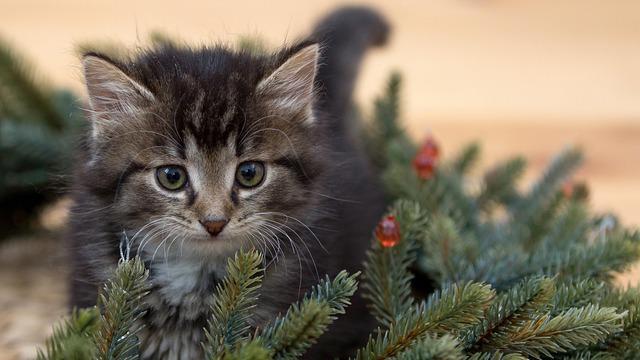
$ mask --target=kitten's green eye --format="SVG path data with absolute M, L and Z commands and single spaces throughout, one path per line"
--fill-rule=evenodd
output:
M 263 163 L 255 161 L 247 161 L 249 162 L 244 162 L 239 165 L 236 172 L 236 180 L 241 186 L 249 188 L 254 187 L 260 185 L 264 177 L 265 173 L 265 169 Z
M 168 190 L 174 191 L 179 190 L 185 186 L 187 182 L 187 174 L 184 168 L 177 166 L 163 166 L 157 168 L 156 173 L 156 177 L 159 184 L 163 187 Z

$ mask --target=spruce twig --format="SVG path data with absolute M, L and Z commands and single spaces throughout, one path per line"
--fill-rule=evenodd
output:
M 463 353 L 459 346 L 457 339 L 451 335 L 448 334 L 440 337 L 426 337 L 417 343 L 408 350 L 403 352 L 395 358 L 399 360 L 462 360 L 467 358 Z
M 420 237 L 423 229 L 426 224 L 426 215 L 417 203 L 406 201 L 398 201 L 392 208 L 391 213 L 396 217 L 401 229 L 401 238 L 397 246 L 390 248 L 383 248 L 375 238 L 372 247 L 367 253 L 367 258 L 364 265 L 365 277 L 363 288 L 365 292 L 362 297 L 370 301 L 370 308 L 373 314 L 380 323 L 386 327 L 396 320 L 398 315 L 405 313 L 414 304 L 411 295 L 411 284 L 412 276 L 408 268 L 415 260 L 415 252 L 417 244 L 416 239 Z
M 277 317 L 272 324 L 263 330 L 259 335 L 258 340 L 272 350 L 274 359 L 293 359 L 302 355 L 326 330 L 329 325 L 335 320 L 337 315 L 345 313 L 345 309 L 350 303 L 350 298 L 354 293 L 357 287 L 356 277 L 360 274 L 348 275 L 347 271 L 341 271 L 332 281 L 327 277 L 309 292 L 302 301 L 292 305 L 284 316 Z
M 480 145 L 476 142 L 472 142 L 464 147 L 460 152 L 451 162 L 451 167 L 454 172 L 459 175 L 465 175 L 475 165 L 478 160 L 480 156 Z
M 551 279 L 538 277 L 527 279 L 515 286 L 507 292 L 500 295 L 497 299 L 489 308 L 482 321 L 472 328 L 467 331 L 463 336 L 463 342 L 465 346 L 473 351 L 485 351 L 490 349 L 485 345 L 492 343 L 494 335 L 504 330 L 517 325 L 523 321 L 529 320 L 537 315 L 541 311 L 543 312 L 554 294 L 554 283 Z
M 14 116 L 18 116 L 20 120 L 27 121 L 42 121 L 52 129 L 59 131 L 65 128 L 66 122 L 63 115 L 59 111 L 52 100 L 52 91 L 47 91 L 42 82 L 36 82 L 34 79 L 33 70 L 21 56 L 17 55 L 13 49 L 4 41 L 0 40 L 0 89 L 1 87 L 0 95 L 4 98 L 2 106 L 4 108 L 4 112 Z M 7 96 L 11 101 L 6 100 Z
M 494 167 L 485 174 L 483 180 L 483 186 L 481 191 L 477 197 L 476 202 L 479 209 L 486 210 L 493 204 L 508 204 L 517 200 L 516 181 L 520 178 L 524 171 L 526 166 L 526 160 L 521 157 L 515 157 Z
M 132 260 L 121 260 L 112 279 L 108 281 L 98 299 L 98 308 L 103 310 L 93 339 L 96 347 L 96 359 L 105 360 L 128 360 L 139 359 L 139 342 L 137 334 L 141 328 L 135 323 L 144 315 L 143 298 L 148 292 L 148 285 L 146 281 L 148 274 L 141 259 L 136 257 Z
M 551 357 L 555 354 L 568 352 L 604 341 L 611 335 L 621 330 L 623 325 L 623 319 L 626 314 L 617 313 L 615 308 L 602 308 L 595 304 L 580 308 L 572 308 L 554 317 L 544 314 L 525 322 L 520 326 L 511 328 L 507 331 L 496 335 L 491 343 L 486 346 L 489 350 L 501 350 L 507 352 L 517 352 L 536 359 L 540 359 L 544 357 Z
M 211 307 L 212 314 L 205 332 L 206 341 L 203 345 L 206 359 L 210 360 L 222 358 L 226 351 L 233 350 L 238 342 L 246 339 L 250 326 L 248 321 L 251 315 L 251 310 L 255 307 L 258 298 L 257 293 L 262 281 L 262 267 L 263 256 L 253 249 L 247 252 L 239 250 L 233 259 L 229 259 L 227 265 L 226 276 L 222 282 L 217 285 L 214 301 Z
M 375 359 L 379 360 L 392 358 L 409 349 L 428 335 L 444 335 L 448 333 L 457 334 L 480 321 L 485 310 L 491 302 L 496 293 L 487 285 L 471 283 L 461 284 L 453 284 L 434 294 L 424 303 L 413 306 L 389 326 L 388 330 L 384 331 L 380 328 L 376 331 L 377 337 L 371 337 L 365 346 L 357 352 L 355 359 L 361 360 L 368 359 Z
M 64 321 L 61 325 L 55 327 L 52 335 L 46 341 L 44 350 L 38 349 L 37 360 L 89 360 L 95 358 L 95 348 L 92 339 L 97 326 L 100 314 L 96 307 L 85 309 L 74 309 L 69 318 Z

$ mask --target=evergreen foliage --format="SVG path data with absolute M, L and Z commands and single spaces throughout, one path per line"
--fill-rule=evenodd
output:
M 256 305 L 258 299 L 257 294 L 262 278 L 262 257 L 258 252 L 253 251 L 237 253 L 234 259 L 229 259 L 227 267 L 227 276 L 217 287 L 212 308 L 213 315 L 210 320 L 206 332 L 206 342 L 204 346 L 205 354 L 207 359 L 219 358 L 227 351 L 234 348 L 238 342 L 243 340 L 249 329 L 249 322 L 250 312 Z
M 408 268 L 414 260 L 412 254 L 417 248 L 417 237 L 421 229 L 425 226 L 424 217 L 419 207 L 409 202 L 400 202 L 392 212 L 399 222 L 410 226 L 401 234 L 400 243 L 391 249 L 385 249 L 377 242 L 373 242 L 372 249 L 367 252 L 367 260 L 364 265 L 365 281 L 363 288 L 365 292 L 362 297 L 370 301 L 370 307 L 373 314 L 381 324 L 388 325 L 394 322 L 397 316 L 406 312 L 414 304 L 411 295 L 411 281 L 413 277 Z
M 96 349 L 95 359 L 108 360 L 115 359 L 132 360 L 138 358 L 138 343 L 137 332 L 141 329 L 136 322 L 144 315 L 143 298 L 148 292 L 148 286 L 147 282 L 148 272 L 139 257 L 132 260 L 122 260 L 115 273 L 113 279 L 107 283 L 98 298 L 97 308 L 102 310 L 93 338 Z
M 0 154 L 0 173 L 0 202 L 4 205 L 0 211 L 0 237 L 10 229 L 14 231 L 28 226 L 34 214 L 41 206 L 59 195 L 53 188 L 54 184 L 61 184 L 59 175 L 69 173 L 75 131 L 82 123 L 83 116 L 78 106 L 77 99 L 68 91 L 53 89 L 35 75 L 32 66 L 5 41 L 0 40 Z
M 640 233 L 624 228 L 610 217 L 590 214 L 585 190 L 575 185 L 571 194 L 562 189 L 582 160 L 580 151 L 572 147 L 561 152 L 529 190 L 519 192 L 517 182 L 527 164 L 518 156 L 491 168 L 480 181 L 480 186 L 469 188 L 469 175 L 480 154 L 479 145 L 471 144 L 449 161 L 439 161 L 434 173 L 427 178 L 417 176 L 412 160 L 417 148 L 398 125 L 400 77 L 394 74 L 385 93 L 375 104 L 375 114 L 366 138 L 387 189 L 391 205 L 387 213 L 396 218 L 401 234 L 398 244 L 384 245 L 374 237 L 365 260 L 362 291 L 378 324 L 363 347 L 353 355 L 353 359 L 454 359 L 499 360 L 564 358 L 569 359 L 635 359 L 640 345 L 640 289 L 622 290 L 614 283 L 613 274 L 624 270 L 640 258 Z M 292 359 L 302 357 L 335 318 L 344 313 L 357 286 L 356 276 L 342 272 L 332 279 L 327 277 L 268 325 L 253 330 L 250 319 L 259 295 L 262 278 L 262 256 L 254 250 L 241 251 L 227 264 L 228 275 L 217 288 L 203 346 L 208 359 Z M 137 344 L 135 318 L 144 311 L 144 269 L 138 260 L 124 262 L 103 293 L 99 315 L 91 326 L 79 326 L 78 314 L 55 331 L 39 359 L 56 359 L 77 347 L 78 354 L 103 358 L 107 348 L 112 358 L 134 358 Z M 422 291 L 431 284 L 430 292 Z
M 60 326 L 54 327 L 53 333 L 46 343 L 44 351 L 39 350 L 37 356 L 38 360 L 50 359 L 55 360 L 76 360 L 89 359 L 94 357 L 95 351 L 92 342 L 92 334 L 95 332 L 98 321 L 100 315 L 96 308 L 90 308 L 86 309 L 74 309 L 68 319 L 64 320 Z
M 293 304 L 284 316 L 277 317 L 272 324 L 263 330 L 260 334 L 260 338 L 273 352 L 273 359 L 294 359 L 302 355 L 312 345 L 335 319 L 337 315 L 343 314 L 351 296 L 355 293 L 357 286 L 356 278 L 359 274 L 349 275 L 346 271 L 342 271 L 332 281 L 327 277 L 323 280 L 307 294 L 301 302 Z
M 474 165 L 478 160 L 480 156 L 480 152 L 481 148 L 477 142 L 473 142 L 463 148 L 461 152 L 452 160 L 451 166 L 454 171 L 459 174 L 466 174 Z

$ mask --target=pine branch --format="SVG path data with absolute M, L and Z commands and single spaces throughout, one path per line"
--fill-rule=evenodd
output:
M 229 259 L 227 265 L 226 276 L 222 282 L 217 285 L 214 301 L 211 308 L 212 314 L 205 332 L 206 341 L 203 345 L 206 359 L 219 359 L 228 349 L 233 349 L 239 341 L 246 339 L 250 326 L 248 321 L 251 315 L 251 310 L 255 307 L 258 298 L 257 293 L 262 281 L 262 255 L 253 249 L 247 252 L 240 250 L 233 259 Z
M 112 279 L 108 281 L 98 299 L 98 307 L 103 310 L 93 339 L 97 350 L 96 359 L 105 360 L 125 360 L 138 358 L 139 344 L 137 333 L 140 329 L 136 322 L 144 315 L 143 304 L 143 298 L 148 292 L 146 281 L 148 273 L 139 257 L 132 260 L 121 261 L 118 266 Z
M 374 105 L 374 123 L 380 136 L 385 136 L 391 138 L 395 138 L 403 133 L 398 124 L 400 104 L 400 89 L 402 80 L 399 73 L 393 73 L 388 80 L 387 86 L 382 96 L 375 100 Z
M 505 354 L 500 352 L 495 352 L 491 353 L 476 353 L 467 358 L 470 360 L 524 360 L 527 358 L 520 354 L 514 353 Z
M 383 181 L 390 195 L 396 198 L 414 199 L 419 202 L 423 209 L 429 213 L 439 213 L 451 217 L 464 230 L 478 228 L 477 210 L 474 199 L 466 193 L 462 179 L 447 169 L 437 169 L 432 177 L 426 181 L 419 179 L 415 171 L 409 162 L 394 162 L 383 172 Z
M 412 306 L 413 302 L 411 295 L 411 282 L 413 275 L 408 271 L 408 267 L 415 261 L 416 239 L 420 236 L 426 226 L 426 215 L 417 203 L 406 201 L 398 201 L 392 208 L 391 212 L 396 218 L 400 225 L 401 237 L 399 244 L 391 248 L 381 247 L 378 241 L 374 239 L 372 249 L 367 252 L 367 259 L 364 265 L 365 274 L 363 287 L 364 291 L 363 297 L 370 301 L 370 309 L 378 321 L 386 327 L 395 321 L 396 317 L 404 313 Z
M 399 161 L 393 161 L 388 164 L 382 173 L 382 182 L 384 183 L 386 191 L 389 197 L 393 199 L 420 199 L 420 203 L 424 206 L 427 211 L 437 207 L 437 199 L 435 194 L 441 194 L 432 190 L 438 186 L 434 179 L 425 183 L 418 178 L 410 165 L 410 160 L 401 162 Z M 429 203 L 428 199 L 435 199 Z
M 284 316 L 280 316 L 268 327 L 263 330 L 257 339 L 265 344 L 268 348 L 272 350 L 274 359 L 293 359 L 302 355 L 325 332 L 327 328 L 335 319 L 337 314 L 343 314 L 346 306 L 350 303 L 349 299 L 354 293 L 357 287 L 356 274 L 349 276 L 346 271 L 342 271 L 331 281 L 327 278 L 322 281 L 300 302 L 292 305 Z
M 617 359 L 637 359 L 638 351 L 640 347 L 640 291 L 637 287 L 625 291 L 615 290 L 602 300 L 603 305 L 608 306 L 613 306 L 621 310 L 627 311 L 627 316 L 624 320 L 624 325 L 622 331 L 616 334 L 605 342 L 599 349 L 598 354 L 604 357 L 606 356 Z
M 55 327 L 53 333 L 46 341 L 44 351 L 39 349 L 37 355 L 37 360 L 89 360 L 94 358 L 95 354 L 95 348 L 92 339 L 97 326 L 98 320 L 100 315 L 97 308 L 79 309 L 81 310 L 74 309 L 69 318 L 64 321 L 62 325 Z
M 495 341 L 494 338 L 499 333 L 506 331 L 524 321 L 528 321 L 537 315 L 541 310 L 544 311 L 552 298 L 555 289 L 553 280 L 546 278 L 537 277 L 524 280 L 507 292 L 498 296 L 497 300 L 490 306 L 482 321 L 465 333 L 462 338 L 466 347 L 474 351 L 487 351 L 492 349 L 491 344 Z
M 267 330 L 264 335 L 265 341 L 273 351 L 273 359 L 294 359 L 304 354 L 317 340 L 326 330 L 332 321 L 331 313 L 331 309 L 327 303 L 321 302 L 315 299 L 309 299 L 300 304 L 294 304 L 287 312 L 284 317 L 277 319 L 274 323 L 272 329 Z
M 630 357 L 624 358 L 616 357 L 612 355 L 605 353 L 586 350 L 588 351 L 583 351 L 575 352 L 570 356 L 561 357 L 564 360 L 619 360 L 623 359 L 628 360 L 632 360 L 636 357 Z
M 532 253 L 524 252 L 528 258 L 524 263 L 515 265 L 511 271 L 502 275 L 493 286 L 500 289 L 507 287 L 524 277 L 542 274 L 553 276 L 562 283 L 576 279 L 583 279 L 592 278 L 600 281 L 611 282 L 613 273 L 623 271 L 640 258 L 640 233 L 628 233 L 623 231 L 604 232 L 591 244 L 573 244 L 572 246 L 556 248 L 556 244 L 548 243 Z
M 559 190 L 545 202 L 540 204 L 540 208 L 537 209 L 535 214 L 533 214 L 525 220 L 514 218 L 509 225 L 512 238 L 524 246 L 526 250 L 532 250 L 538 247 L 544 236 L 550 232 L 554 221 L 558 217 L 558 213 L 566 199 Z M 525 222 L 520 222 L 520 220 Z
M 556 248 L 568 247 L 574 244 L 583 243 L 587 240 L 587 232 L 591 225 L 591 221 L 588 216 L 586 208 L 581 202 L 571 201 L 565 205 L 556 218 L 551 224 L 549 232 L 542 239 L 543 246 L 552 246 Z
M 222 355 L 221 359 L 226 360 L 269 360 L 273 359 L 273 354 L 272 350 L 265 347 L 261 342 L 262 341 L 256 339 L 241 343 L 233 350 L 226 349 L 224 354 Z
M 0 87 L 1 89 L 0 94 L 5 99 L 9 97 L 10 101 L 3 101 L 3 106 L 5 112 L 15 116 L 19 116 L 19 120 L 34 120 L 42 122 L 52 129 L 57 130 L 62 130 L 65 126 L 65 121 L 64 117 L 58 110 L 52 100 L 52 92 L 45 90 L 46 86 L 42 82 L 37 83 L 34 78 L 32 69 L 23 58 L 16 54 L 14 50 L 4 41 L 0 41 Z
M 360 274 L 360 272 L 350 275 L 345 271 L 343 270 L 336 275 L 332 282 L 327 275 L 324 280 L 320 281 L 319 284 L 312 288 L 310 292 L 306 297 L 310 299 L 315 299 L 321 302 L 325 302 L 330 306 L 332 316 L 343 314 L 345 313 L 346 309 L 350 304 L 350 299 L 356 291 L 358 285 L 357 278 Z
M 520 326 L 509 328 L 507 332 L 502 332 L 493 336 L 493 341 L 485 346 L 488 350 L 498 350 L 506 352 L 517 352 L 538 360 L 544 357 L 553 357 L 553 354 L 565 353 L 604 341 L 611 335 L 622 329 L 622 320 L 625 314 L 616 313 L 616 308 L 602 308 L 596 305 L 591 305 L 581 308 L 572 308 L 554 317 L 544 314 L 525 322 Z
M 577 149 L 573 148 L 569 148 L 558 155 L 551 163 L 540 178 L 532 186 L 528 194 L 520 200 L 513 210 L 514 221 L 514 225 L 519 224 L 528 228 L 532 222 L 532 218 L 541 213 L 541 211 L 551 200 L 556 195 L 562 184 L 579 166 L 582 162 L 583 158 L 582 153 Z
M 373 117 L 370 129 L 367 133 L 367 147 L 372 161 L 379 169 L 384 169 L 389 165 L 396 163 L 401 163 L 406 164 L 410 162 L 415 152 L 415 147 L 408 138 L 403 129 L 399 126 L 400 108 L 400 94 L 401 76 L 397 73 L 393 73 L 389 79 L 385 91 L 380 97 L 375 100 L 374 105 Z
M 594 245 L 575 245 L 563 251 L 555 249 L 544 249 L 532 255 L 528 271 L 533 272 L 542 270 L 545 274 L 556 275 L 562 281 L 574 278 L 592 278 L 604 281 L 610 281 L 613 272 L 623 271 L 640 258 L 640 234 L 629 234 L 622 232 L 617 232 L 597 240 Z
M 569 283 L 561 284 L 557 286 L 553 299 L 551 300 L 552 306 L 551 314 L 555 315 L 570 308 L 577 307 L 583 307 L 593 303 L 593 304 L 600 303 L 605 295 L 606 291 L 605 283 L 591 279 L 584 279 L 580 280 L 575 280 Z
M 483 316 L 484 312 L 495 298 L 495 291 L 488 285 L 468 282 L 466 283 L 452 284 L 433 294 L 426 300 L 427 321 L 431 323 L 433 326 L 431 331 L 438 334 L 451 333 L 456 334 L 478 323 Z
M 458 346 L 458 342 L 455 337 L 449 335 L 445 335 L 441 337 L 426 337 L 417 343 L 408 350 L 402 353 L 395 358 L 398 360 L 461 360 L 466 359 L 466 357 Z
M 463 175 L 469 172 L 472 167 L 476 164 L 480 156 L 480 146 L 478 142 L 473 142 L 464 147 L 460 153 L 452 160 L 450 166 L 453 172 L 459 175 Z
M 467 194 L 461 178 L 452 174 L 447 173 L 443 171 L 438 173 L 441 190 L 439 205 L 441 212 L 451 216 L 462 230 L 473 229 L 478 228 L 478 213 L 475 201 L 472 197 Z
M 432 218 L 426 232 L 426 236 L 422 236 L 422 253 L 418 263 L 421 270 L 427 273 L 431 277 L 437 280 L 440 284 L 444 284 L 464 280 L 471 280 L 464 278 L 469 269 L 473 267 L 473 258 L 472 254 L 477 250 L 474 242 L 463 240 L 458 232 L 456 224 L 451 218 L 439 215 Z
M 467 283 L 465 284 L 453 284 L 430 296 L 426 302 L 412 307 L 406 312 L 397 318 L 395 322 L 390 324 L 389 329 L 385 331 L 378 327 L 376 338 L 370 337 L 364 348 L 358 350 L 355 358 L 359 360 L 368 359 L 390 359 L 409 349 L 428 335 L 443 335 L 449 333 L 456 334 L 479 322 L 485 310 L 489 305 L 495 295 L 492 289 L 487 285 Z
M 479 209 L 485 210 L 489 209 L 492 204 L 508 204 L 517 200 L 516 182 L 522 175 L 526 167 L 526 160 L 521 157 L 515 157 L 494 167 L 484 175 L 483 183 L 483 187 L 476 200 L 477 205 Z
M 523 265 L 528 259 L 527 255 L 519 245 L 512 242 L 504 242 L 500 239 L 492 239 L 493 243 L 481 237 L 475 245 L 474 255 L 472 258 L 473 262 L 461 269 L 461 273 L 458 275 L 460 279 L 484 282 L 492 285 L 496 290 L 503 291 L 510 288 L 516 284 L 526 276 L 520 272 Z M 466 235 L 468 239 L 472 235 Z

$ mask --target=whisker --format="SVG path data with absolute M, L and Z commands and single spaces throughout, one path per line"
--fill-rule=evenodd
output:
M 285 231 L 277 226 L 269 225 L 265 223 L 264 225 L 266 225 L 282 234 L 288 239 L 290 244 L 292 247 L 292 249 L 297 256 L 299 268 L 299 291 L 301 291 L 302 285 L 303 276 L 302 275 L 302 262 L 301 253 L 297 245 Z M 314 266 L 315 268 L 315 261 L 312 259 Z M 307 263 L 306 259 L 305 258 L 305 263 Z
M 320 240 L 317 236 L 311 229 L 310 227 L 305 224 L 305 223 L 294 217 L 288 215 L 281 212 L 262 212 L 254 214 L 257 215 L 271 215 L 282 216 L 295 221 L 301 225 L 306 228 L 306 229 L 315 239 L 318 243 L 321 248 L 328 254 L 329 252 L 324 246 Z
M 174 228 L 169 228 L 167 234 L 163 239 L 157 246 L 152 256 L 152 261 L 155 261 L 155 256 L 156 258 L 157 253 L 162 245 L 167 241 L 169 237 L 173 234 Z
M 319 279 L 319 274 L 315 260 L 315 259 L 311 251 L 308 246 L 304 240 L 295 230 L 288 226 L 284 224 L 278 222 L 274 220 L 266 219 L 262 219 L 264 220 L 274 224 L 279 225 L 286 227 L 292 231 L 298 238 L 302 244 L 305 248 L 308 254 L 313 266 L 313 269 L 316 275 L 316 279 Z

